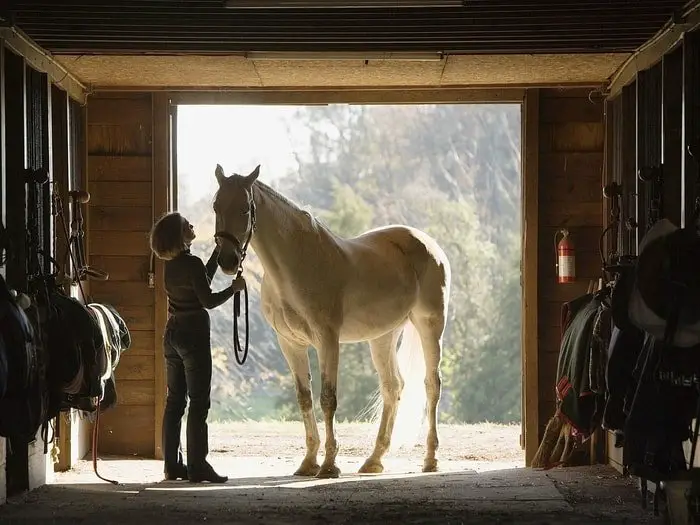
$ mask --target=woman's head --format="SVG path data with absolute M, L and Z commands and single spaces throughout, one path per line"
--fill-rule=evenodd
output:
M 196 236 L 193 227 L 186 218 L 176 211 L 165 215 L 158 220 L 153 227 L 150 234 L 150 246 L 155 255 L 161 259 L 168 260 L 173 259 L 182 252 L 187 249 Z

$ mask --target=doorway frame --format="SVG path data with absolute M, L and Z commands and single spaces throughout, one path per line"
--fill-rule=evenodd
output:
M 177 201 L 177 105 L 316 105 L 339 104 L 374 105 L 459 104 L 519 104 L 521 108 L 521 366 L 521 445 L 525 454 L 525 462 L 528 467 L 539 446 L 538 294 L 538 162 L 539 90 L 535 88 L 444 88 L 410 88 L 406 89 L 354 89 L 326 90 L 322 89 L 290 90 L 268 89 L 215 91 L 163 91 L 154 93 L 154 209 L 159 216 L 171 210 Z M 167 303 L 162 275 L 162 263 L 157 260 L 155 270 L 155 341 L 162 341 L 167 317 Z M 165 397 L 165 387 L 162 367 L 156 367 L 155 429 L 156 457 L 162 458 L 160 438 Z M 163 362 L 162 345 L 156 344 L 156 362 Z

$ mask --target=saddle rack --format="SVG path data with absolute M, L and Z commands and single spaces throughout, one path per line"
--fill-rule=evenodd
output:
M 653 466 L 655 453 L 646 450 L 641 461 L 632 461 L 623 467 L 623 474 L 638 476 L 642 507 L 646 509 L 649 495 L 649 482 L 654 483 L 653 511 L 656 516 L 664 513 L 666 524 L 700 524 L 700 467 L 695 466 L 700 430 L 700 395 L 697 399 L 692 421 L 689 458 L 685 458 L 687 451 L 684 444 L 682 458 L 677 458 L 682 466 L 662 471 Z M 600 252 L 604 275 L 610 277 L 613 283 L 621 277 L 635 271 L 639 256 L 622 254 L 617 250 L 618 239 L 617 230 L 623 223 L 620 216 L 620 200 L 623 193 L 621 184 L 614 182 L 603 187 L 603 196 L 611 201 L 611 224 L 605 229 L 600 238 Z M 685 388 L 691 388 L 700 393 L 700 374 L 663 374 L 656 370 L 659 356 L 674 339 L 680 305 L 675 304 L 668 316 L 663 339 L 643 350 L 640 356 L 643 364 L 632 403 L 629 409 L 629 416 L 634 412 L 638 391 L 647 375 L 652 376 L 654 380 Z M 649 207 L 649 227 L 663 216 L 663 204 L 660 191 L 663 183 L 663 166 L 657 166 L 651 169 L 642 169 L 638 174 L 640 181 L 650 186 L 652 198 Z M 614 247 L 607 261 L 604 255 L 604 236 L 611 231 L 615 232 Z M 700 175 L 697 186 L 697 195 L 692 222 L 696 224 L 700 213 Z M 629 234 L 640 226 L 630 217 L 624 224 Z

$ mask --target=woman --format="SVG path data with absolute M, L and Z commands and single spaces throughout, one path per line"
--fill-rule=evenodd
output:
M 210 319 L 207 311 L 224 303 L 246 285 L 242 277 L 235 279 L 230 286 L 218 292 L 212 292 L 210 284 L 217 268 L 217 246 L 205 266 L 200 258 L 190 253 L 190 245 L 196 236 L 192 224 L 176 211 L 164 216 L 155 223 L 150 235 L 150 246 L 156 256 L 165 261 L 164 270 L 165 288 L 169 304 L 168 309 L 169 315 L 164 336 L 164 353 L 166 362 L 167 394 L 163 423 L 163 436 L 164 472 L 166 480 L 185 479 L 194 482 L 206 481 L 223 484 L 229 478 L 217 474 L 206 459 L 208 452 L 208 427 L 206 422 L 210 403 L 212 364 L 210 340 Z M 190 402 L 187 423 L 187 467 L 183 462 L 180 446 L 181 420 L 184 414 L 187 396 Z

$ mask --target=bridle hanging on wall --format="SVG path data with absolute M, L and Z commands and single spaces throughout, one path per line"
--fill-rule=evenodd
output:
M 618 231 L 621 224 L 621 199 L 623 192 L 622 185 L 614 181 L 603 188 L 603 197 L 611 200 L 610 217 L 610 222 L 600 235 L 599 242 L 599 253 L 604 276 L 610 269 L 611 265 L 618 263 L 621 256 L 620 251 Z M 605 254 L 604 243 L 605 239 L 608 234 L 613 234 L 613 246 L 610 254 L 606 258 Z
M 648 166 L 640 168 L 638 172 L 638 179 L 648 187 L 645 193 L 649 195 L 647 215 L 647 220 L 644 228 L 646 233 L 650 228 L 664 216 L 663 197 L 663 183 L 664 173 L 663 164 L 655 166 Z

